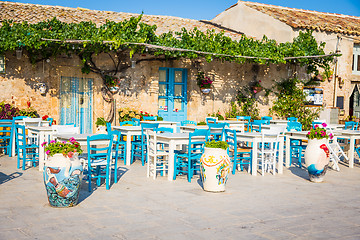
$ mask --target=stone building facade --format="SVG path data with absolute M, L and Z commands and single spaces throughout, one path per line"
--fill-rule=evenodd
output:
M 326 42 L 325 53 L 340 53 L 341 55 L 333 65 L 332 69 L 333 75 L 330 79 L 322 79 L 320 86 L 324 91 L 324 107 L 328 109 L 336 107 L 340 107 L 340 118 L 344 118 L 349 115 L 360 117 L 359 98 L 359 90 L 357 86 L 360 82 L 360 65 L 357 67 L 359 53 L 360 33 L 360 17 L 329 13 L 325 13 L 313 11 L 283 7 L 246 1 L 240 1 L 215 17 L 212 21 L 220 26 L 227 27 L 259 39 L 264 35 L 279 42 L 285 42 L 290 41 L 299 34 L 299 31 L 312 30 L 317 42 Z
M 235 100 L 238 92 L 241 88 L 252 85 L 261 79 L 263 87 L 269 89 L 273 86 L 274 82 L 291 77 L 295 74 L 307 77 L 302 67 L 283 64 L 275 65 L 240 64 L 215 60 L 209 63 L 202 59 L 188 60 L 190 59 L 170 60 L 138 61 L 148 56 L 139 55 L 132 57 L 139 62 L 134 67 L 130 67 L 117 75 L 121 81 L 120 86 L 120 91 L 114 95 L 115 107 L 103 100 L 101 89 L 103 85 L 102 78 L 96 73 L 82 74 L 81 69 L 82 64 L 79 58 L 74 55 L 69 56 L 65 55 L 41 61 L 33 65 L 29 62 L 28 53 L 24 50 L 21 60 L 17 58 L 15 52 L 6 52 L 4 56 L 5 62 L 5 72 L 0 75 L 0 101 L 11 102 L 17 107 L 25 108 L 28 101 L 42 116 L 46 114 L 52 117 L 60 124 L 62 119 L 78 117 L 89 122 L 88 126 L 91 130 L 95 129 L 94 123 L 98 117 L 107 117 L 111 110 L 117 111 L 126 107 L 158 115 L 159 107 L 159 81 L 161 69 L 185 69 L 186 107 L 185 118 L 199 122 L 204 120 L 208 115 L 219 111 L 222 115 L 230 109 L 230 102 Z M 109 12 L 38 5 L 4 2 L 0 2 L 1 19 L 12 19 L 18 22 L 26 21 L 37 22 L 55 17 L 66 22 L 92 21 L 99 25 L 105 23 L 106 19 L 118 21 L 137 15 L 133 14 Z M 203 31 L 210 29 L 220 32 L 224 29 L 213 24 L 195 20 L 173 17 L 144 15 L 141 21 L 158 26 L 157 32 L 176 31 L 184 27 L 191 29 L 195 27 Z M 196 77 L 199 71 L 202 71 L 214 81 L 210 94 L 204 95 L 197 86 Z M 267 115 L 275 95 L 265 96 L 265 91 L 253 95 L 259 102 L 260 115 Z M 100 54 L 93 59 L 99 67 L 106 68 L 112 65 L 111 59 L 105 54 Z M 80 111 L 86 111 L 75 116 L 64 116 L 74 104 L 86 106 Z M 242 37 L 239 32 L 226 29 L 225 34 L 235 39 Z M 64 94 L 64 89 L 68 88 L 70 83 L 76 88 L 74 92 Z M 44 83 L 48 89 L 42 94 L 37 86 Z M 130 56 L 122 60 L 131 65 Z M 114 124 L 119 125 L 117 112 Z M 36 18 L 32 17 L 36 13 Z

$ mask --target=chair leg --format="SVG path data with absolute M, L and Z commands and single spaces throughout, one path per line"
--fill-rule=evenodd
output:
M 23 161 L 22 170 L 25 170 L 26 160 L 26 155 L 27 157 L 26 150 L 27 149 L 23 149 L 23 155 L 22 153 Z
M 114 183 L 117 183 L 118 179 L 117 178 L 117 173 L 118 169 L 117 166 L 117 160 L 119 159 L 115 158 L 114 169 Z
M 106 186 L 106 190 L 109 190 L 110 186 L 110 179 L 109 174 L 110 176 L 110 170 L 111 170 L 109 165 L 107 165 L 106 168 L 106 181 L 105 179 Z M 99 179 L 101 179 L 100 177 Z
M 89 181 L 88 186 L 88 190 L 90 193 L 92 189 L 91 184 L 91 172 L 89 168 L 88 169 L 88 183 Z

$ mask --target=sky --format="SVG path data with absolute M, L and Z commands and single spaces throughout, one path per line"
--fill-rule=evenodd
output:
M 144 12 L 144 14 L 151 15 L 163 15 L 202 20 L 211 20 L 218 14 L 222 12 L 237 2 L 237 0 L 160 0 L 76 0 L 17 0 L 12 2 L 31 3 L 45 5 L 54 5 L 74 8 L 79 7 L 95 10 L 103 10 L 119 12 L 138 13 Z M 253 2 L 263 3 L 286 7 L 290 7 L 324 12 L 344 14 L 355 16 L 360 16 L 360 0 L 254 0 Z

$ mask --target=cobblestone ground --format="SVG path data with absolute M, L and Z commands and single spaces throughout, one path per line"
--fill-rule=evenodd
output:
M 283 175 L 252 176 L 246 172 L 238 172 L 229 178 L 226 193 L 211 193 L 203 191 L 199 181 L 196 177 L 189 184 L 183 176 L 172 182 L 167 181 L 166 177 L 159 177 L 155 180 L 146 178 L 146 168 L 137 162 L 130 166 L 119 166 L 122 175 L 118 183 L 112 185 L 109 191 L 102 185 L 91 193 L 87 192 L 87 183 L 83 181 L 79 206 L 63 209 L 49 207 L 41 173 L 35 168 L 29 168 L 24 171 L 16 168 L 16 159 L 3 156 L 0 159 L 0 239 L 150 239 L 313 239 L 360 239 L 360 167 L 356 164 L 354 170 L 342 165 L 340 172 L 329 170 L 323 183 L 310 183 L 305 170 L 294 167 L 285 170 Z

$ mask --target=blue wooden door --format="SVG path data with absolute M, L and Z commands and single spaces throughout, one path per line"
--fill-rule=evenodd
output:
M 164 121 L 175 121 L 179 122 L 187 119 L 187 69 L 173 68 L 159 68 L 159 87 L 158 110 L 158 115 L 163 117 Z
M 93 80 L 88 78 L 61 77 L 60 98 L 60 124 L 74 124 L 80 128 L 80 133 L 92 133 L 92 84 Z

